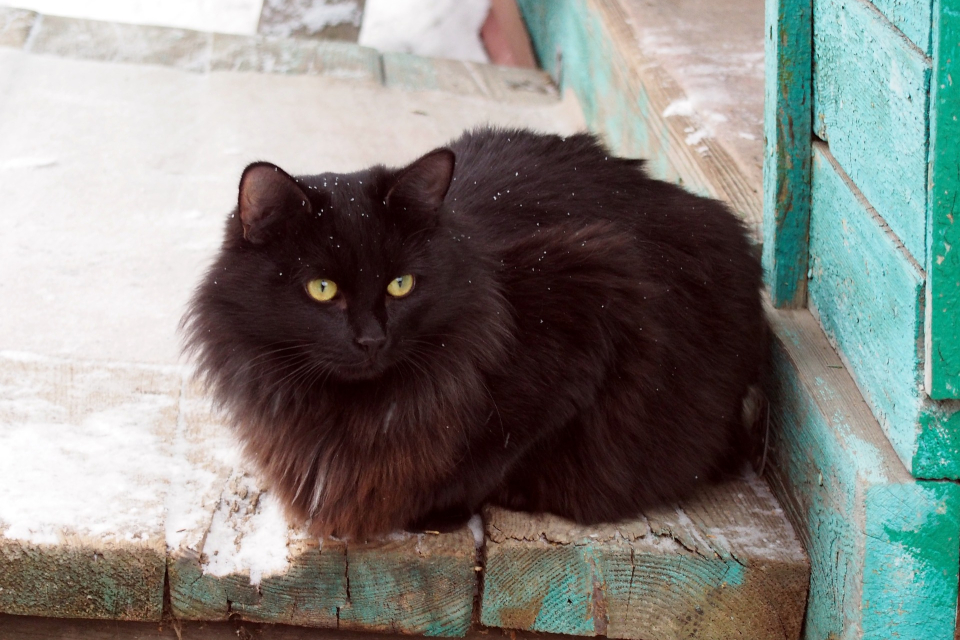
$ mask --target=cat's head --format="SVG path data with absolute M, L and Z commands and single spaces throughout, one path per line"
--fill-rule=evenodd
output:
M 260 376 L 264 383 L 283 378 L 299 384 L 376 381 L 387 375 L 422 375 L 436 362 L 460 358 L 481 362 L 499 358 L 507 315 L 491 269 L 465 221 L 444 201 L 454 175 L 455 155 L 448 149 L 437 149 L 399 171 L 378 166 L 358 173 L 293 177 L 274 165 L 260 162 L 248 166 L 240 180 L 238 206 L 228 221 L 221 253 L 198 290 L 185 320 L 188 349 L 198 352 L 201 370 L 209 376 Z

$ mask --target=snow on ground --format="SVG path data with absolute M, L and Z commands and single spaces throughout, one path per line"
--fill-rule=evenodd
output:
M 482 62 L 488 62 L 488 57 L 479 36 L 480 29 L 489 11 L 490 0 L 367 0 L 364 20 L 360 31 L 359 42 L 363 45 L 386 51 L 411 53 L 424 56 L 450 58 Z

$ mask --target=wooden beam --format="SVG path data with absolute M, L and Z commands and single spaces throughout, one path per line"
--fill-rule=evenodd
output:
M 925 388 L 930 397 L 940 399 L 960 399 L 960 207 L 957 202 L 960 197 L 960 125 L 960 8 L 953 0 L 937 0 L 934 5 L 932 94 L 930 100 L 930 155 L 927 224 L 927 273 L 925 334 Z
M 805 306 L 808 262 L 808 236 L 810 209 L 810 147 L 812 136 L 811 114 L 812 96 L 812 0 L 766 0 L 765 62 L 766 68 L 764 114 L 765 148 L 764 157 L 763 214 L 763 262 L 772 303 L 779 308 L 801 308 Z
M 837 347 L 863 395 L 900 458 L 914 477 L 929 479 L 960 479 L 960 403 L 931 401 L 922 390 L 924 272 L 821 142 L 814 147 L 811 225 L 810 306 L 819 319 L 830 341 Z
M 805 628 L 806 637 L 917 638 L 952 638 L 955 630 L 960 522 L 960 486 L 951 482 L 917 481 L 906 471 L 814 317 L 808 311 L 775 311 L 771 315 L 775 338 L 771 376 L 766 392 L 771 402 L 773 416 L 769 446 L 772 465 L 772 486 L 799 533 L 810 556 L 812 574 Z
M 617 525 L 582 527 L 550 515 L 534 515 L 491 509 L 486 514 L 487 543 L 480 620 L 484 625 L 546 632 L 649 640 L 695 637 L 799 638 L 809 578 L 809 564 L 798 540 L 764 482 L 751 473 L 743 479 L 708 488 L 681 505 L 651 510 L 639 519 Z
M 128 620 L 157 620 L 161 618 L 165 569 L 165 458 L 160 451 L 171 443 L 177 419 L 180 375 L 168 367 L 88 364 L 9 353 L 0 354 L 0 449 L 10 458 L 0 469 L 0 613 Z
M 926 251 L 925 229 L 926 225 L 928 105 L 930 88 L 930 59 L 898 31 L 866 0 L 814 0 L 814 129 L 819 137 L 829 143 L 832 154 L 917 262 L 923 265 Z

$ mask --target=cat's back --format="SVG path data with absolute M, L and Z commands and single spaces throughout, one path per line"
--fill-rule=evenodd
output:
M 643 161 L 618 157 L 610 153 L 594 135 L 583 133 L 566 137 L 519 130 L 484 128 L 468 132 L 449 145 L 457 157 L 454 174 L 447 200 L 454 212 L 468 219 L 483 233 L 509 243 L 552 229 L 572 230 L 599 223 L 614 229 L 650 249 L 658 247 L 700 257 L 702 267 L 716 260 L 727 264 L 732 258 L 750 271 L 754 261 L 743 223 L 720 202 L 691 193 L 676 185 L 648 177 Z

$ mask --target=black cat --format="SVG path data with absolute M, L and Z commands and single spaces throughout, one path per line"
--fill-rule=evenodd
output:
M 232 418 L 248 453 L 295 518 L 311 521 L 311 532 L 362 539 L 403 528 L 455 526 L 488 501 L 516 509 L 551 512 L 585 524 L 633 517 L 646 507 L 679 498 L 741 460 L 750 446 L 741 418 L 744 398 L 758 379 L 768 343 L 761 298 L 761 268 L 740 221 L 720 203 L 646 176 L 639 161 L 614 157 L 586 133 L 565 138 L 517 130 L 479 129 L 399 170 L 377 166 L 355 173 L 292 177 L 269 163 L 254 163 L 241 176 L 238 207 L 228 220 L 222 248 L 184 317 L 188 351 L 195 353 L 201 374 Z

